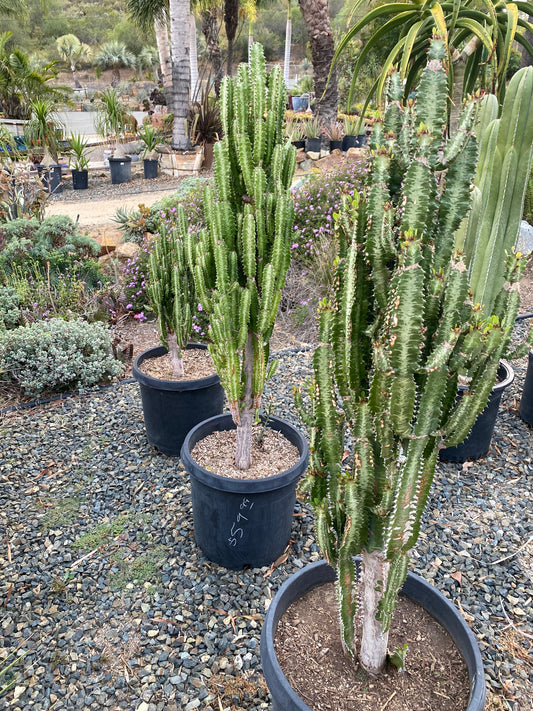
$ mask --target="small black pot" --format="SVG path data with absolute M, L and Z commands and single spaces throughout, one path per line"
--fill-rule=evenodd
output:
M 297 149 L 305 148 L 306 142 L 304 139 L 298 139 L 300 140 L 295 140 L 291 142 L 293 146 Z
M 61 168 L 58 164 L 54 164 L 47 166 L 38 163 L 37 168 L 38 174 L 43 184 L 44 188 L 47 192 L 57 194 L 62 193 L 63 189 L 61 178 Z
M 528 358 L 528 364 L 519 409 L 519 415 L 522 420 L 529 424 L 533 424 L 533 350 L 530 350 Z
M 119 184 L 131 181 L 131 156 L 126 156 L 123 158 L 115 158 L 111 157 L 108 159 L 109 163 L 112 184 Z
M 498 373 L 499 382 L 494 386 L 485 409 L 479 414 L 469 434 L 465 440 L 456 446 L 444 448 L 439 451 L 439 460 L 460 463 L 470 460 L 476 460 L 485 456 L 489 450 L 503 391 L 511 385 L 514 379 L 514 371 L 508 362 L 501 360 Z M 459 386 L 459 398 L 462 394 L 462 391 L 466 390 L 466 386 Z
M 187 435 L 181 451 L 182 462 L 190 477 L 195 537 L 197 543 L 207 558 L 227 568 L 234 569 L 249 565 L 257 568 L 272 563 L 282 554 L 289 540 L 293 517 L 297 482 L 307 467 L 309 452 L 307 442 L 297 429 L 288 423 L 276 417 L 270 417 L 268 423 L 269 428 L 279 431 L 299 450 L 300 458 L 297 463 L 287 470 L 271 477 L 258 479 L 236 479 L 220 476 L 201 467 L 194 461 L 191 452 L 195 444 L 215 431 L 226 431 L 235 428 L 231 415 L 226 414 L 214 417 L 199 424 Z
M 268 609 L 261 635 L 261 662 L 265 678 L 272 697 L 272 711 L 312 711 L 289 684 L 282 671 L 275 653 L 274 641 L 278 623 L 290 604 L 312 589 L 320 585 L 335 581 L 335 571 L 324 561 L 318 561 L 307 566 L 290 577 L 277 592 Z M 470 698 L 466 711 L 483 711 L 486 694 L 483 665 L 476 638 L 455 606 L 435 588 L 418 575 L 409 573 L 401 592 L 428 611 L 450 635 L 461 653 L 468 668 L 470 683 Z
M 144 159 L 143 161 L 144 179 L 153 179 L 157 178 L 158 174 L 158 159 Z
M 307 138 L 305 142 L 305 150 L 308 154 L 310 152 L 321 153 L 321 138 Z
M 362 133 L 364 134 L 359 134 L 357 137 L 357 147 L 364 147 L 367 143 L 367 137 L 366 133 Z
M 149 443 L 164 454 L 171 456 L 179 456 L 182 445 L 189 430 L 207 417 L 222 413 L 224 405 L 224 392 L 217 374 L 203 378 L 192 380 L 172 381 L 157 379 L 142 372 L 139 367 L 144 360 L 164 355 L 168 351 L 162 345 L 147 350 L 137 356 L 133 364 L 133 377 L 139 382 L 146 433 Z M 207 349 L 204 344 L 193 343 L 188 345 L 187 349 Z
M 358 147 L 358 137 L 354 135 L 344 135 L 342 142 L 342 150 L 345 152 L 350 148 Z
M 342 150 L 342 146 L 343 142 L 342 140 L 330 140 L 329 145 L 329 149 L 331 153 L 335 150 Z
M 88 189 L 88 170 L 78 170 L 72 169 L 73 190 L 83 190 Z

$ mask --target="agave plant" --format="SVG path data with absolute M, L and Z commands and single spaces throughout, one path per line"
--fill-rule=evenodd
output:
M 471 183 L 476 166 L 477 148 L 473 133 L 474 105 L 466 104 L 456 134 L 446 141 L 447 107 L 446 43 L 436 37 L 430 45 L 429 60 L 418 85 L 416 102 L 402 103 L 403 89 L 400 75 L 393 73 L 389 85 L 389 102 L 384 122 L 375 124 L 371 144 L 370 177 L 361 199 L 346 200 L 337 220 L 340 249 L 334 299 L 320 303 L 320 344 L 314 355 L 314 376 L 305 408 L 303 392 L 297 392 L 297 403 L 311 433 L 311 464 L 303 486 L 315 511 L 317 540 L 326 558 L 336 569 L 343 649 L 371 673 L 378 673 L 385 664 L 389 629 L 400 589 L 407 575 L 410 548 L 416 545 L 440 447 L 460 443 L 469 432 L 478 413 L 484 408 L 496 377 L 498 364 L 514 322 L 515 283 L 520 273 L 520 259 L 509 259 L 506 265 L 506 283 L 501 296 L 507 307 L 501 320 L 486 315 L 470 301 L 467 269 L 461 254 L 454 250 L 454 234 L 469 210 Z M 468 389 L 460 400 L 456 399 L 459 376 L 467 379 Z M 361 555 L 361 575 L 358 579 L 353 556 Z M 346 447 L 352 456 L 344 460 Z

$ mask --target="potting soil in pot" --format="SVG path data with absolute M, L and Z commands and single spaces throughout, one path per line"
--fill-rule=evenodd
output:
M 408 643 L 406 670 L 400 673 L 391 665 L 379 676 L 374 678 L 344 656 L 341 645 L 338 607 L 333 583 L 328 583 L 313 589 L 290 606 L 279 622 L 275 639 L 276 655 L 286 679 L 302 700 L 314 711 L 380 711 L 385 708 L 389 711 L 463 711 L 467 708 L 470 689 L 466 664 L 451 638 L 432 616 L 415 603 L 401 596 L 392 622 L 389 643 L 389 651 Z

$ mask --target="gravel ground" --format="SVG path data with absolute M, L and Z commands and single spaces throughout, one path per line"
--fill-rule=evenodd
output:
M 50 202 L 55 203 L 75 202 L 89 200 L 97 200 L 119 198 L 123 196 L 163 191 L 173 192 L 184 179 L 161 174 L 157 178 L 148 180 L 144 179 L 142 161 L 132 163 L 132 181 L 120 184 L 111 184 L 109 168 L 104 168 L 100 170 L 90 171 L 88 189 L 82 191 L 74 190 L 70 176 L 65 176 L 62 181 L 63 189 L 62 193 L 50 195 Z M 209 174 L 202 172 L 202 176 Z
M 19 645 L 29 653 L 19 662 L 17 684 L 0 702 L 0 707 L 17 711 L 93 709 L 249 711 L 268 708 L 269 699 L 260 668 L 259 639 L 263 616 L 274 593 L 291 572 L 320 557 L 314 538 L 312 518 L 305 504 L 297 503 L 289 558 L 276 569 L 225 570 L 205 560 L 194 543 L 189 488 L 180 462 L 155 453 L 146 442 L 137 383 L 125 382 L 93 393 L 1 416 L 2 446 L 0 464 L 0 658 Z M 462 610 L 481 644 L 493 709 L 530 710 L 533 691 L 532 635 L 533 603 L 532 430 L 519 420 L 516 409 L 524 374 L 525 359 L 519 363 L 514 384 L 504 396 L 491 451 L 486 460 L 466 465 L 440 465 L 412 566 L 452 598 Z M 310 350 L 287 350 L 281 354 L 279 371 L 269 386 L 275 413 L 295 422 L 291 386 L 310 375 Z

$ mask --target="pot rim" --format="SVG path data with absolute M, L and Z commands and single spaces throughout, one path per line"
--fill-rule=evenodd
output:
M 503 359 L 499 360 L 498 374 L 502 369 L 504 372 L 503 379 L 496 382 L 492 389 L 491 393 L 502 391 L 509 387 L 513 383 L 515 376 L 515 371 L 509 362 Z M 458 384 L 458 391 L 464 391 L 468 390 L 468 385 Z
M 164 346 L 160 345 L 148 349 L 138 354 L 134 360 L 132 368 L 132 374 L 135 379 L 141 385 L 159 390 L 172 391 L 187 391 L 205 388 L 219 383 L 220 379 L 217 373 L 201 378 L 177 381 L 158 378 L 143 373 L 139 368 L 141 363 L 149 358 L 162 356 L 168 352 Z M 206 350 L 207 346 L 204 344 L 191 342 L 186 346 L 186 350 L 191 350 L 195 349 Z
M 181 460 L 188 474 L 207 486 L 222 491 L 238 493 L 252 492 L 256 493 L 272 491 L 290 485 L 301 476 L 307 467 L 309 452 L 308 443 L 300 431 L 284 419 L 269 415 L 268 421 L 274 425 L 273 429 L 279 431 L 293 444 L 297 447 L 300 453 L 299 459 L 288 469 L 268 477 L 249 479 L 238 479 L 221 476 L 202 467 L 193 459 L 191 452 L 195 444 L 209 434 L 216 430 L 225 431 L 236 428 L 230 413 L 224 413 L 202 421 L 187 434 L 181 450 Z M 292 437 L 287 436 L 286 430 L 291 433 Z M 217 428 L 218 421 L 221 426 Z
M 261 635 L 261 665 L 270 690 L 274 684 L 287 704 L 292 704 L 289 708 L 301 711 L 312 711 L 292 688 L 284 675 L 275 653 L 274 640 L 278 624 L 282 616 L 292 602 L 319 585 L 335 581 L 335 570 L 324 560 L 319 560 L 308 565 L 294 573 L 285 581 L 272 600 L 265 617 Z M 450 635 L 459 650 L 468 669 L 470 685 L 470 696 L 466 711 L 481 711 L 484 707 L 486 691 L 482 658 L 476 637 L 455 605 L 436 588 L 419 575 L 409 572 L 401 591 L 432 615 Z M 463 651 L 457 639 L 458 634 L 462 637 L 463 647 L 468 644 L 469 659 L 465 658 Z M 440 620 L 434 609 L 436 604 L 443 611 Z M 360 561 L 360 556 L 355 556 L 354 561 Z

